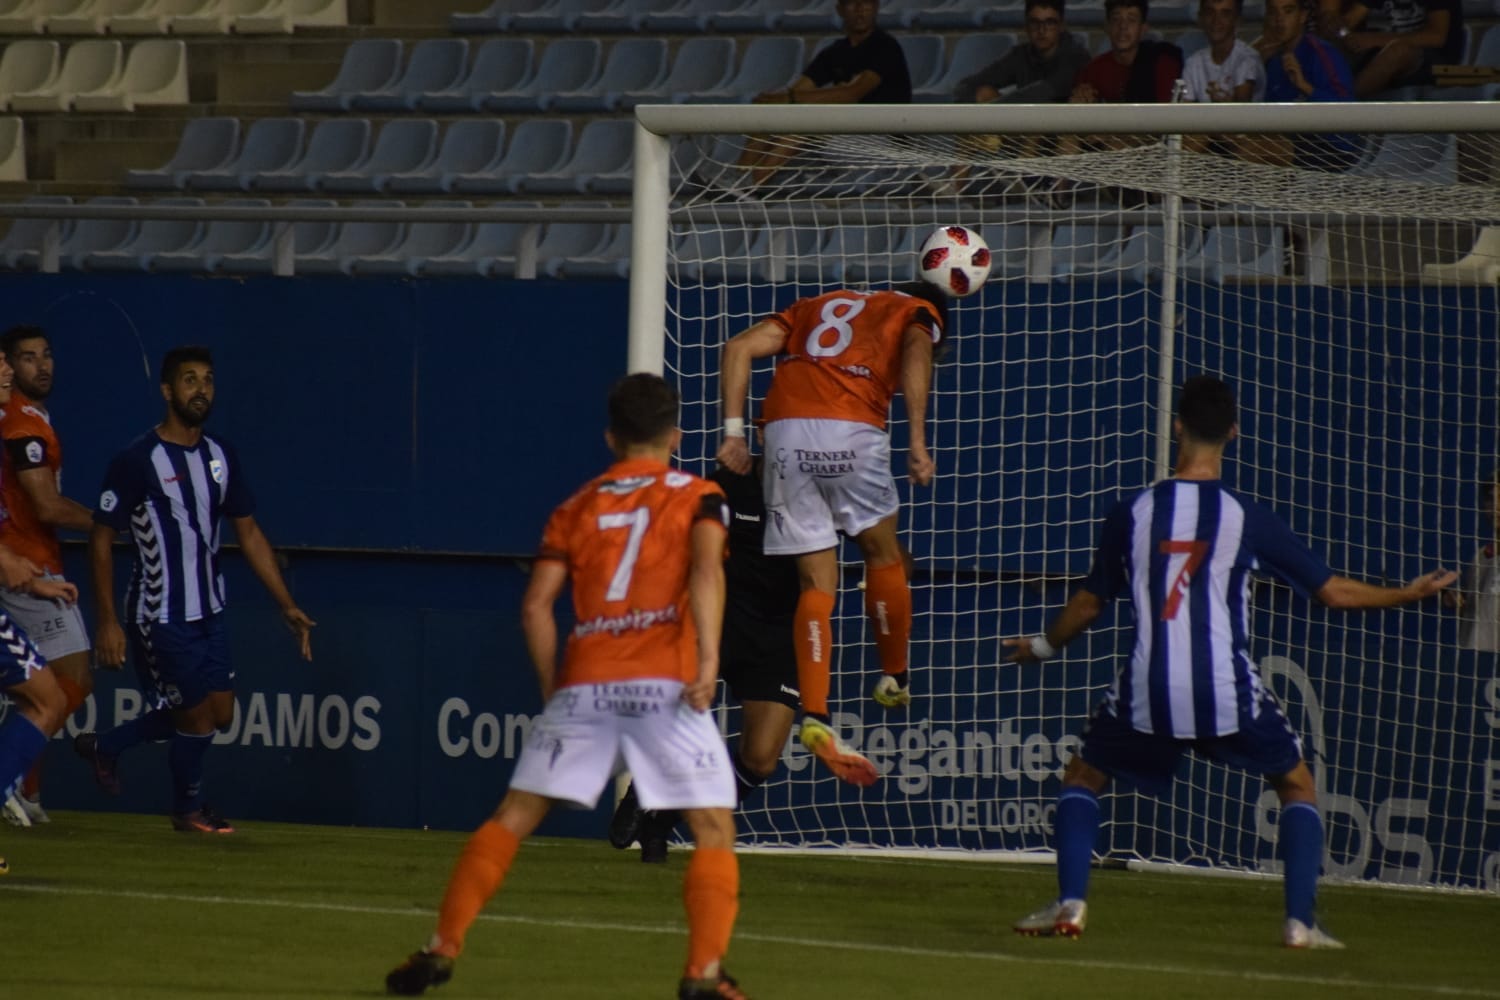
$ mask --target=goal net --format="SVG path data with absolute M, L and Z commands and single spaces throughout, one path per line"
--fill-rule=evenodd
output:
M 880 671 L 863 610 L 859 551 L 844 546 L 832 706 L 839 731 L 875 761 L 884 778 L 866 791 L 838 783 L 792 740 L 776 776 L 740 819 L 742 841 L 757 845 L 947 850 L 1021 856 L 1050 849 L 1053 801 L 1083 722 L 1112 680 L 1131 633 L 1129 601 L 1119 601 L 1055 662 L 1007 666 L 1002 638 L 1038 632 L 1088 570 L 1099 523 L 1116 499 L 1169 473 L 1172 390 L 1188 373 L 1220 374 L 1239 392 L 1242 436 L 1228 450 L 1228 485 L 1271 506 L 1340 573 L 1390 585 L 1438 566 L 1466 569 L 1462 609 L 1438 601 L 1387 612 L 1328 612 L 1269 579 L 1255 584 L 1252 652 L 1303 738 L 1325 815 L 1330 877 L 1500 890 L 1500 578 L 1493 478 L 1500 456 L 1500 175 L 1500 134 L 1483 106 L 1423 105 L 954 108 L 639 108 L 631 367 L 663 371 L 684 395 L 682 463 L 706 473 L 719 442 L 718 359 L 723 341 L 799 297 L 912 279 L 922 237 L 943 223 L 977 228 L 993 249 L 994 273 L 980 293 L 953 303 L 949 352 L 936 370 L 929 435 L 939 474 L 929 489 L 900 483 L 902 539 L 914 558 L 913 705 L 888 713 L 867 696 Z M 1190 759 L 1167 799 L 1115 787 L 1107 796 L 1099 849 L 1108 860 L 1276 872 L 1277 801 L 1260 778 Z M 891 427 L 897 456 L 905 446 L 904 411 L 897 403 Z M 772 371 L 767 363 L 752 380 L 752 417 Z M 722 718 L 733 740 L 739 715 L 729 707 Z

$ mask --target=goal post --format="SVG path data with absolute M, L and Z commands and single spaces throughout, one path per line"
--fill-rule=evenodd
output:
M 1500 258 L 1500 118 L 1484 102 L 1415 104 L 931 106 L 642 106 L 637 108 L 629 367 L 663 373 L 683 393 L 683 464 L 706 473 L 718 444 L 718 355 L 724 340 L 795 299 L 841 287 L 883 286 L 913 276 L 918 237 L 950 222 L 979 230 L 993 249 L 994 273 L 980 293 L 954 302 L 951 352 L 936 371 L 928 426 L 938 477 L 927 490 L 902 484 L 902 539 L 913 555 L 915 703 L 888 714 L 866 696 L 879 670 L 863 615 L 858 552 L 843 552 L 832 706 L 842 734 L 876 760 L 883 780 L 867 791 L 839 785 L 792 742 L 777 776 L 740 822 L 746 843 L 1033 856 L 1050 848 L 1051 803 L 1082 722 L 1110 682 L 1130 632 L 1130 610 L 1119 603 L 1058 662 L 1006 667 L 1001 638 L 1037 631 L 1087 570 L 1099 522 L 1115 499 L 1169 472 L 1172 391 L 1189 372 L 1221 374 L 1240 394 L 1242 436 L 1228 451 L 1228 484 L 1274 508 L 1341 573 L 1392 584 L 1439 565 L 1474 568 L 1476 583 L 1463 610 L 1435 602 L 1399 611 L 1328 613 L 1269 580 L 1257 583 L 1251 651 L 1307 744 L 1328 826 L 1327 872 L 1348 879 L 1500 891 L 1500 644 L 1475 619 L 1500 613 L 1500 566 L 1488 578 L 1485 551 L 1498 532 L 1484 515 L 1485 480 L 1500 460 Z M 1165 800 L 1114 790 L 1107 801 L 1101 851 L 1114 861 L 1276 872 L 1276 800 L 1259 779 L 1194 760 Z M 740 164 L 748 140 L 778 151 L 770 178 L 753 184 Z M 752 416 L 771 372 L 762 365 L 752 380 Z M 904 448 L 906 423 L 899 403 L 891 426 L 896 449 Z

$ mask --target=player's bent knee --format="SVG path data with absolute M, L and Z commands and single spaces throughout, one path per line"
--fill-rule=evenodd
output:
M 688 809 L 684 815 L 692 832 L 695 844 L 699 848 L 729 849 L 733 847 L 735 836 L 735 829 L 732 811 L 726 808 Z

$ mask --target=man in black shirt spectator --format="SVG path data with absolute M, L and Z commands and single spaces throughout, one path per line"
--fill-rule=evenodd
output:
M 836 8 L 844 24 L 845 36 L 820 50 L 790 87 L 761 93 L 754 98 L 756 103 L 787 104 L 810 103 L 911 103 L 912 85 L 903 50 L 893 36 L 877 27 L 878 0 L 838 0 Z M 750 140 L 739 164 L 750 169 L 751 184 L 765 183 L 796 151 L 796 146 L 785 139 L 756 138 Z
M 1388 88 L 1432 84 L 1432 66 L 1442 64 L 1458 64 L 1463 62 L 1464 35 L 1460 0 L 1384 0 L 1369 8 L 1357 0 L 1342 12 L 1342 23 L 1334 30 L 1355 69 L 1355 97 L 1367 99 Z M 1374 13 L 1383 30 L 1371 30 L 1366 21 Z

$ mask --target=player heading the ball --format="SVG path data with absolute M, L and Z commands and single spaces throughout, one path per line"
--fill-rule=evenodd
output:
M 795 645 L 804 714 L 800 741 L 841 779 L 860 786 L 871 786 L 879 776 L 873 764 L 841 739 L 832 727 L 828 705 L 833 651 L 832 617 L 840 578 L 836 550 L 840 531 L 857 541 L 866 563 L 865 609 L 874 629 L 883 676 L 872 693 L 876 701 L 890 709 L 910 701 L 908 649 L 912 617 L 911 595 L 897 530 L 899 500 L 891 473 L 887 415 L 896 392 L 904 397 L 910 432 L 908 475 L 915 485 L 928 486 L 936 471 L 926 444 L 926 411 L 935 349 L 943 340 L 948 318 L 943 290 L 923 281 L 884 291 L 839 290 L 801 300 L 733 337 L 723 348 L 721 363 L 723 438 L 716 457 L 723 466 L 743 475 L 751 470 L 745 415 L 753 360 L 774 356 L 779 359 L 763 408 L 765 457 L 762 483 L 769 517 L 764 536 L 765 554 L 796 556 L 801 591 L 795 617 Z

